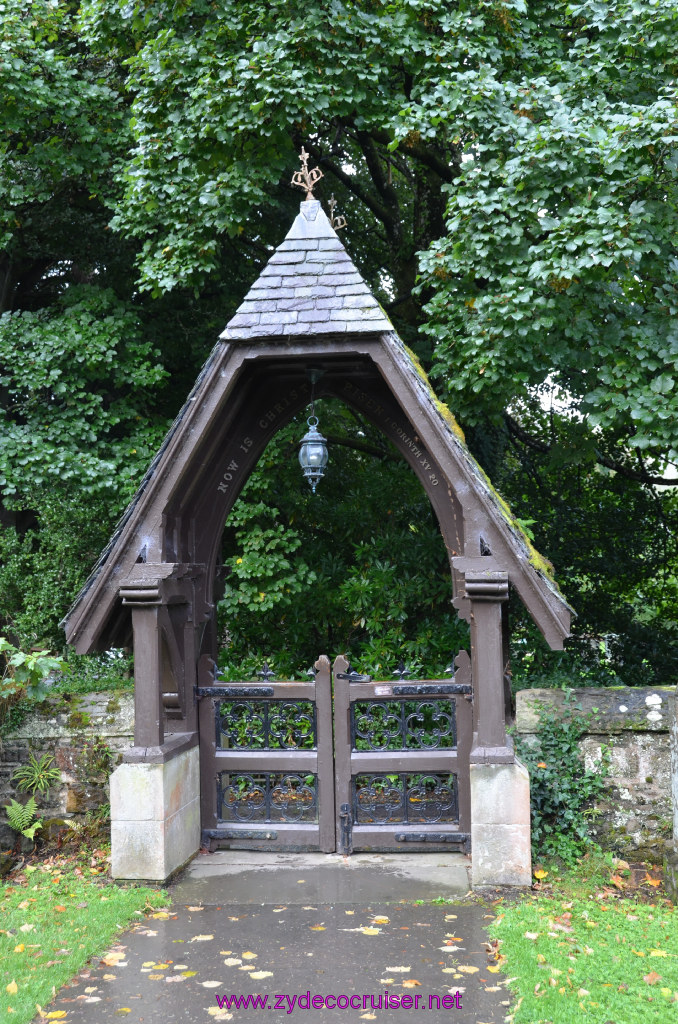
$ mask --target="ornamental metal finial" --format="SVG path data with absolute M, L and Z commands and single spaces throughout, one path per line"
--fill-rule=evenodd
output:
M 318 167 L 309 170 L 308 165 L 309 155 L 302 146 L 300 157 L 302 169 L 293 173 L 291 184 L 306 190 L 306 200 L 313 200 L 313 188 L 323 176 L 323 172 Z
M 336 232 L 347 226 L 347 220 L 345 216 L 341 215 L 336 217 L 334 212 L 337 205 L 337 201 L 334 196 L 333 193 L 328 203 L 330 210 L 330 222 L 332 227 Z

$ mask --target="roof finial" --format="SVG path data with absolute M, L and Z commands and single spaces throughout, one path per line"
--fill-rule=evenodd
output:
M 332 227 L 336 232 L 347 226 L 347 220 L 345 216 L 341 215 L 335 216 L 335 209 L 338 204 L 333 193 L 328 203 L 330 210 L 330 222 Z
M 323 172 L 318 167 L 309 170 L 308 165 L 309 155 L 302 146 L 300 157 L 302 169 L 294 173 L 290 183 L 306 190 L 306 200 L 313 200 L 313 188 L 323 176 Z

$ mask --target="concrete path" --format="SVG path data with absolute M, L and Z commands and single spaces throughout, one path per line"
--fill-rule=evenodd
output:
M 256 1021 L 261 1024 L 376 1020 L 391 1024 L 403 1024 L 422 1017 L 432 1024 L 502 1024 L 510 1002 L 502 977 L 485 949 L 485 928 L 493 915 L 491 906 L 462 899 L 468 892 L 468 859 L 459 854 L 376 855 L 255 854 L 230 851 L 197 857 L 171 890 L 173 903 L 166 914 L 150 917 L 124 933 L 108 955 L 82 972 L 60 992 L 48 1010 L 68 1010 L 68 1024 L 103 1024 L 125 1020 L 132 1024 L 167 1024 L 171 1022 Z M 231 998 L 242 997 L 240 1007 Z

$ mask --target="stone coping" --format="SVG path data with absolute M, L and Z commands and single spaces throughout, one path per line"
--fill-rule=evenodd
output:
M 566 698 L 570 694 L 572 709 L 577 716 L 588 717 L 587 732 L 593 734 L 612 734 L 630 730 L 638 732 L 669 732 L 673 718 L 677 687 L 621 687 L 584 688 L 568 690 L 545 688 L 520 690 L 516 695 L 516 715 L 515 728 L 518 733 L 535 733 L 539 726 L 539 710 L 542 706 L 548 715 L 564 715 Z

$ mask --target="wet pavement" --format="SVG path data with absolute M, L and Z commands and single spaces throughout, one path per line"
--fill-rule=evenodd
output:
M 486 927 L 494 915 L 490 896 L 486 901 L 468 900 L 468 859 L 459 854 L 375 855 L 254 854 L 229 851 L 198 857 L 171 889 L 172 905 L 122 933 L 114 946 L 62 989 L 48 1009 L 66 1011 L 68 1024 L 104 1024 L 120 1020 L 158 1024 L 179 1021 L 295 1021 L 318 1022 L 375 1020 L 397 1024 L 423 1017 L 426 1021 L 466 1024 L 502 1024 L 510 1003 L 503 976 L 486 948 Z

